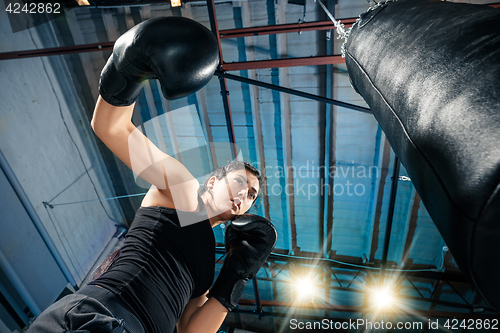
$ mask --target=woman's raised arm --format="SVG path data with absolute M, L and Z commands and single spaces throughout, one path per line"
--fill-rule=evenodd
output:
M 140 23 L 121 36 L 115 43 L 113 53 L 107 62 L 101 74 L 99 85 L 100 96 L 97 102 L 91 126 L 100 139 L 135 173 L 156 187 L 159 191 L 147 193 L 158 193 L 164 203 L 162 194 L 166 195 L 168 207 L 191 211 L 197 207 L 196 192 L 199 186 L 197 181 L 181 163 L 161 151 L 144 136 L 141 131 L 135 128 L 131 121 L 133 106 L 141 90 L 142 82 L 147 79 L 157 78 L 160 82 L 164 97 L 168 99 L 180 98 L 195 92 L 205 85 L 211 78 L 219 62 L 217 40 L 210 31 L 198 23 L 181 17 L 164 18 L 160 17 Z

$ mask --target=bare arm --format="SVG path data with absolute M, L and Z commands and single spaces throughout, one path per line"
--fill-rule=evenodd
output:
M 118 107 L 111 105 L 99 97 L 95 108 L 91 125 L 96 134 L 114 154 L 139 176 L 156 187 L 163 196 L 170 200 L 172 208 L 175 200 L 175 208 L 182 210 L 191 211 L 197 208 L 197 202 L 196 195 L 199 185 L 197 181 L 187 169 L 178 161 L 160 150 L 134 126 L 131 120 L 134 106 Z M 172 197 L 172 193 L 175 188 L 175 198 Z
M 216 299 L 212 298 L 207 299 L 207 293 L 197 298 L 191 299 L 184 310 L 182 315 L 177 324 L 177 329 L 178 333 L 215 333 L 222 324 L 228 312 L 227 308 L 221 305 Z

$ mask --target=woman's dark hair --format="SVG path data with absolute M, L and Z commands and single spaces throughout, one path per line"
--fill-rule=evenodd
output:
M 204 182 L 199 191 L 199 196 L 203 195 L 208 189 L 208 183 L 210 178 L 215 176 L 217 180 L 221 179 L 231 172 L 236 170 L 240 170 L 244 168 L 254 175 L 255 175 L 259 182 L 259 189 L 260 187 L 259 193 L 262 188 L 262 178 L 259 171 L 253 166 L 247 162 L 243 161 L 235 161 L 217 169 L 207 176 Z

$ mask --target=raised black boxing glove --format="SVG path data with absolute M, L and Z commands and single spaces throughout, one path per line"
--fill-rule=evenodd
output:
M 164 97 L 169 100 L 183 97 L 195 92 L 201 88 L 211 79 L 219 62 L 218 44 L 216 38 L 208 29 L 198 22 L 182 17 L 161 17 L 145 21 L 135 26 L 119 37 L 114 46 L 112 54 L 102 71 L 99 86 L 99 93 L 106 102 L 115 106 L 127 106 L 135 102 L 141 90 L 141 81 L 148 79 L 159 79 Z
M 216 281 L 210 291 L 207 297 L 212 297 L 216 299 L 230 311 L 235 308 L 243 292 L 248 280 L 254 277 L 273 249 L 276 243 L 277 235 L 275 228 L 267 219 L 256 215 L 248 214 L 244 214 L 233 221 L 227 228 L 225 235 L 225 241 L 226 255 L 223 266 Z

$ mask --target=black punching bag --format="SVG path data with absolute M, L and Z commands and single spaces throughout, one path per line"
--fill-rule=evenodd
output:
M 486 6 L 452 3 L 435 0 L 399 0 L 380 4 L 362 15 L 351 31 L 345 49 L 347 66 L 353 85 L 369 105 L 397 155 L 406 169 L 426 208 L 450 249 L 459 267 L 491 305 L 500 311 L 500 10 Z

